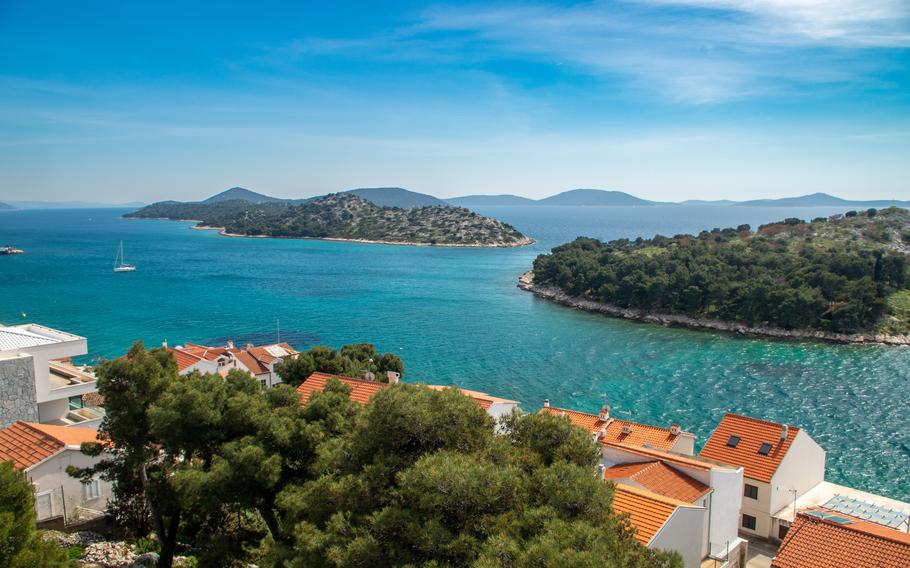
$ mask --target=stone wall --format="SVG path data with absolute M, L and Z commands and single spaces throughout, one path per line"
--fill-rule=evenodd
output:
M 34 361 L 30 355 L 16 358 L 0 360 L 0 428 L 4 428 L 18 420 L 37 422 L 39 418 L 35 384 Z

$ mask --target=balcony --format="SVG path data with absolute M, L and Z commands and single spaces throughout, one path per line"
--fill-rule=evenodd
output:
M 67 398 L 95 391 L 97 379 L 87 368 L 75 366 L 68 362 L 56 361 L 49 361 L 49 376 L 50 388 L 49 392 L 51 399 Z

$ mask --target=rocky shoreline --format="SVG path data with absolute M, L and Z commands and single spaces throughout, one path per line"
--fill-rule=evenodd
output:
M 201 225 L 197 225 L 190 228 L 200 230 L 216 230 L 220 236 L 247 238 L 267 238 L 301 240 L 311 240 L 345 242 L 368 244 L 375 244 L 405 246 L 438 247 L 461 248 L 512 248 L 531 245 L 535 243 L 534 239 L 526 237 L 513 243 L 469 244 L 451 243 L 425 243 L 345 238 L 327 237 L 288 237 L 264 235 L 251 235 L 232 233 L 227 232 L 224 227 L 217 227 Z
M 533 293 L 537 297 L 565 306 L 589 312 L 641 322 L 694 329 L 708 330 L 786 340 L 855 344 L 910 345 L 910 335 L 871 334 L 867 333 L 847 334 L 808 330 L 788 330 L 780 328 L 748 325 L 717 320 L 700 319 L 678 314 L 663 314 L 637 309 L 625 308 L 571 296 L 554 286 L 534 284 L 533 270 L 520 275 L 517 288 Z

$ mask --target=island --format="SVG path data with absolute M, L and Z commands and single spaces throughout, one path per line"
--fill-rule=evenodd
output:
M 535 258 L 532 270 L 521 277 L 518 286 L 546 299 L 575 308 L 640 321 L 783 338 L 859 343 L 910 344 L 910 211 L 890 206 L 883 210 L 850 211 L 845 214 L 805 221 L 793 218 L 765 225 L 754 231 L 748 225 L 704 231 L 697 235 L 656 236 L 649 239 L 602 241 L 582 237 Z
M 128 218 L 155 218 L 198 221 L 197 228 L 218 229 L 223 236 L 298 238 L 351 241 L 371 243 L 409 245 L 475 247 L 512 247 L 532 244 L 532 240 L 502 221 L 483 216 L 464 208 L 449 206 L 429 206 L 406 209 L 397 207 L 381 207 L 354 193 L 342 192 L 303 201 L 278 200 L 255 203 L 241 199 L 189 203 L 170 201 L 156 203 L 124 215 Z

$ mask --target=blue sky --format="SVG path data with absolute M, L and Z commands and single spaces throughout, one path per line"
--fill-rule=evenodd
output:
M 848 198 L 910 198 L 910 2 L 903 0 L 637 0 L 569 3 L 517 1 L 465 3 L 373 2 L 292 2 L 204 3 L 1 0 L 0 5 L 0 199 L 73 199 L 115 201 L 201 198 L 236 184 L 281 197 L 300 197 L 360 186 L 400 186 L 440 196 L 510 193 L 539 197 L 576 187 L 616 189 L 659 200 L 770 197 L 825 191 Z

